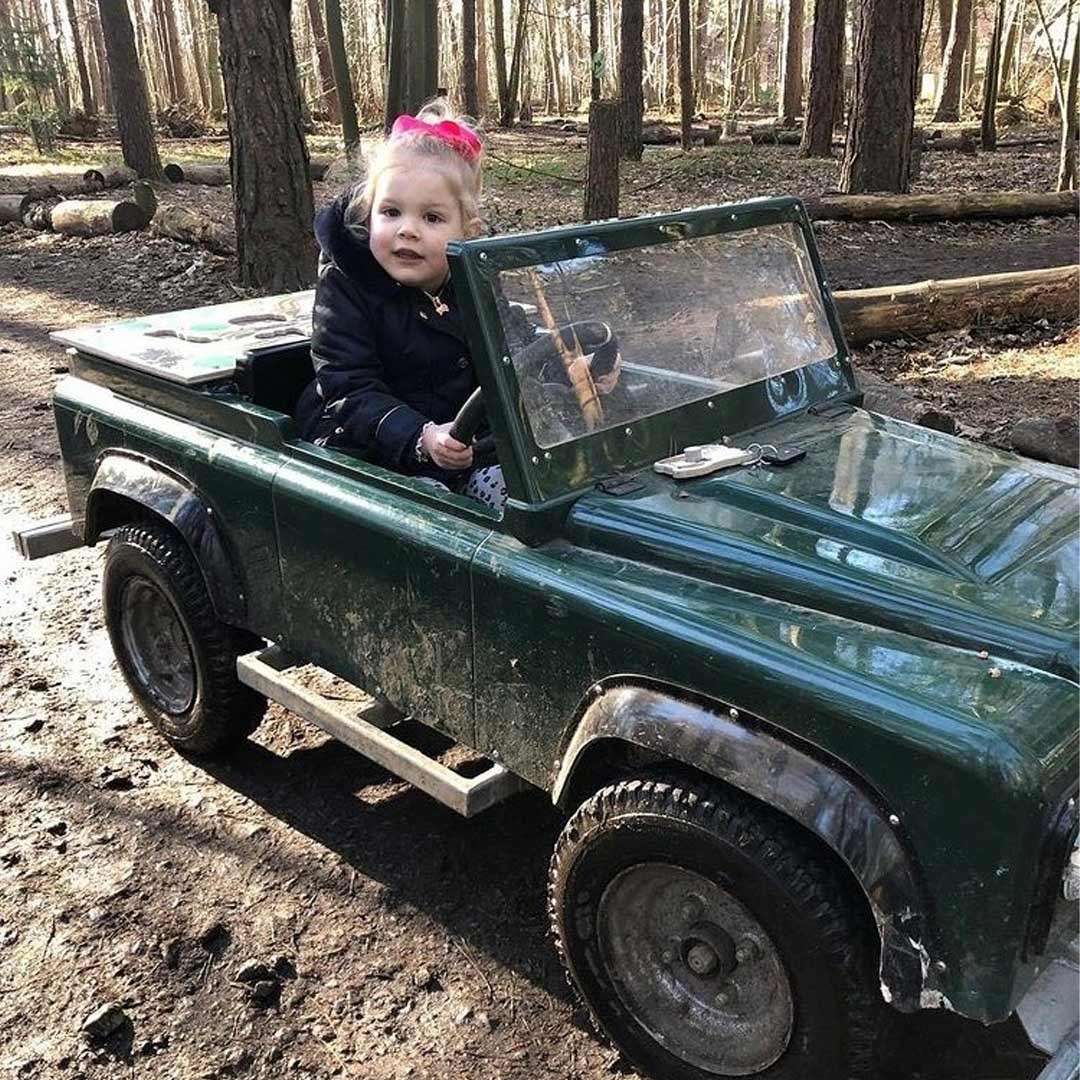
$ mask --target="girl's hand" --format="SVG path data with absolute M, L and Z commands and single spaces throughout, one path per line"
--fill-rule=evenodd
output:
M 473 462 L 473 452 L 472 448 L 451 437 L 449 431 L 453 422 L 439 425 L 431 424 L 427 425 L 422 434 L 422 447 L 429 459 L 442 468 L 450 470 L 459 470 L 469 468 Z

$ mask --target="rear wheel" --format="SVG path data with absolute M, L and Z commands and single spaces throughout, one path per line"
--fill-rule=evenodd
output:
M 558 840 L 549 878 L 549 902 L 554 934 L 569 974 L 598 1023 L 636 1068 L 666 1080 L 714 1080 L 718 1077 L 766 1077 L 770 1080 L 851 1079 L 873 1076 L 874 1049 L 884 1012 L 876 987 L 872 931 L 821 852 L 788 819 L 723 788 L 634 779 L 603 789 L 576 812 Z
M 131 692 L 156 728 L 175 746 L 189 753 L 207 754 L 246 737 L 256 728 L 265 710 L 267 700 L 237 680 L 236 657 L 257 647 L 259 638 L 223 624 L 216 615 L 199 568 L 183 540 L 165 524 L 143 523 L 122 526 L 111 538 L 106 553 L 103 580 L 104 616 L 116 658 Z

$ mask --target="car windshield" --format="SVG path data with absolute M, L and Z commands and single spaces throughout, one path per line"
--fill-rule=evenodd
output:
M 590 433 L 621 425 L 836 356 L 837 351 L 805 239 L 798 226 L 787 223 L 615 251 L 584 245 L 581 257 L 498 272 L 499 311 L 533 435 L 540 448 L 552 447 Z

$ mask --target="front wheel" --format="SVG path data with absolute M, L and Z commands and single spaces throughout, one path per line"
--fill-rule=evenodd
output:
M 157 729 L 178 749 L 202 755 L 218 750 L 252 733 L 266 709 L 266 699 L 239 682 L 236 673 L 237 656 L 258 646 L 259 638 L 221 623 L 215 613 L 201 572 L 185 543 L 168 525 L 155 523 L 125 525 L 112 536 L 106 552 L 103 579 L 105 621 L 119 666 L 136 700 Z
M 884 1011 L 875 985 L 872 931 L 821 852 L 786 818 L 741 796 L 719 788 L 634 779 L 604 788 L 578 810 L 559 837 L 549 873 L 549 905 L 554 935 L 567 971 L 601 1028 L 637 1068 L 666 1080 L 714 1080 L 718 1077 L 761 1077 L 770 1080 L 854 1080 L 873 1075 L 874 1047 Z

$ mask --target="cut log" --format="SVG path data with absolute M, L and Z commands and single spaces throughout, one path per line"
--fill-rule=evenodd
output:
M 310 173 L 312 181 L 317 181 L 323 179 L 331 167 L 335 159 L 331 157 L 312 157 L 310 160 Z
M 24 214 L 32 201 L 30 194 L 13 194 L 11 195 L 0 195 L 0 222 L 21 222 Z
M 202 163 L 170 163 L 165 165 L 164 170 L 165 178 L 174 183 L 190 183 L 214 186 L 223 186 L 230 183 L 230 173 L 228 164 Z
M 71 235 L 86 236 L 104 235 L 143 229 L 148 223 L 146 212 L 132 201 L 92 201 L 72 200 L 59 203 L 51 211 L 51 225 L 55 232 Z
M 7 194 L 27 194 L 32 199 L 42 199 L 54 196 L 70 196 L 82 194 L 91 194 L 101 189 L 101 184 L 96 180 L 87 180 L 81 173 L 67 172 L 22 175 L 10 174 L 0 175 L 0 192 Z
M 223 254 L 235 254 L 235 240 L 231 232 L 217 222 L 177 205 L 159 206 L 152 223 L 152 232 L 156 235 L 167 237 L 186 243 L 204 246 L 213 251 Z
M 1039 270 L 1005 273 L 833 293 L 848 344 L 858 345 L 874 340 L 910 335 L 916 336 L 983 323 L 1022 318 L 1056 318 L 1075 317 L 1080 286 L 1080 264 Z
M 992 193 L 951 193 L 928 195 L 832 195 L 805 200 L 804 205 L 810 217 L 815 220 L 895 220 L 908 222 L 940 220 L 991 219 L 1014 219 L 1038 216 L 1058 216 L 1078 213 L 1080 194 L 1074 191 L 1044 193 L 1014 192 Z
M 919 146 L 924 151 L 958 151 L 969 154 L 978 154 L 978 145 L 973 137 L 961 134 L 963 135 L 924 139 Z
M 83 175 L 84 181 L 89 185 L 95 185 L 90 190 L 101 188 L 112 188 L 135 182 L 137 178 L 135 171 L 125 165 L 105 165 L 86 170 Z
M 756 145 L 800 145 L 802 137 L 801 131 L 797 129 L 782 129 L 762 127 L 755 127 L 750 130 L 750 141 Z M 835 139 L 833 145 L 839 145 Z
M 148 222 L 154 217 L 157 209 L 157 199 L 152 186 L 148 181 L 138 180 L 132 184 L 132 199 L 144 212 Z

